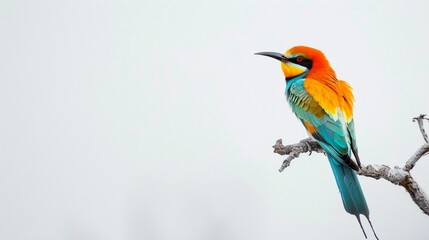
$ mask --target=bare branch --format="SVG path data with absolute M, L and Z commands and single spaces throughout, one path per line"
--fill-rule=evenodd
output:
M 410 173 L 418 160 L 423 156 L 429 152 L 429 143 L 426 143 L 418 149 L 402 168 L 397 166 L 393 168 L 386 165 L 371 164 L 366 166 L 362 165 L 361 169 L 357 173 L 360 175 L 373 178 L 378 180 L 378 179 L 382 178 L 396 185 L 402 186 L 410 195 L 412 199 L 425 214 L 429 215 L 429 199 L 423 190 L 413 178 Z M 292 160 L 299 157 L 301 153 L 313 152 L 324 153 L 324 151 L 318 143 L 318 142 L 310 138 L 302 140 L 298 143 L 284 146 L 281 139 L 277 140 L 275 145 L 273 146 L 274 152 L 280 155 L 290 155 L 283 162 L 279 171 L 282 172 L 285 168 L 289 167 Z M 418 121 L 420 130 L 426 142 L 428 142 L 428 137 L 423 127 L 423 119 L 429 120 L 425 115 L 421 115 L 418 117 L 413 119 L 413 121 Z
M 378 180 L 378 179 L 382 178 L 396 185 L 398 185 L 410 174 L 401 168 L 397 166 L 395 166 L 392 170 L 392 168 L 386 165 L 371 164 L 366 166 L 362 166 L 362 167 L 358 173 L 360 175 L 368 177 L 371 177 Z
M 278 139 L 273 147 L 274 149 L 274 153 L 278 153 L 280 155 L 289 155 L 294 151 L 299 151 L 299 153 L 304 153 L 313 151 L 322 153 L 324 151 L 318 143 L 317 141 L 310 139 L 312 138 L 308 138 L 302 140 L 298 143 L 285 146 L 282 143 L 282 139 Z
M 399 184 L 404 187 L 410 195 L 413 200 L 425 214 L 429 215 L 429 201 L 427 196 L 423 190 L 421 189 L 417 183 L 411 176 L 408 176 Z
M 274 148 L 274 152 L 279 154 L 282 155 L 289 155 L 289 157 L 284 160 L 281 167 L 280 166 L 279 172 L 282 172 L 286 167 L 290 166 L 291 161 L 299 156 L 300 153 L 304 153 L 308 152 L 312 153 L 312 151 L 319 152 L 324 152 L 324 151 L 317 142 L 318 141 L 314 141 L 309 138 L 300 141 L 299 143 L 286 146 L 285 147 L 282 143 L 282 139 L 278 139 L 273 147 Z
M 423 124 L 423 120 L 429 120 L 429 119 L 425 117 L 426 115 L 424 114 L 420 114 L 422 115 L 417 116 L 419 117 L 413 118 L 413 122 L 417 121 L 419 126 L 419 128 L 425 141 L 427 142 L 425 143 L 429 143 L 429 138 L 425 131 Z
M 429 143 L 426 143 L 417 150 L 413 155 L 406 163 L 404 167 L 405 172 L 406 171 L 410 171 L 415 165 L 418 160 L 424 155 L 429 152 Z

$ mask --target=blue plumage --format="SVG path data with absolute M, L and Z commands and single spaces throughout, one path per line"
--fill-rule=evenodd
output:
M 309 111 L 308 106 L 318 104 L 310 94 L 306 91 L 304 86 L 305 78 L 302 77 L 287 81 L 286 92 L 286 97 L 294 113 L 302 122 L 307 129 L 306 122 L 315 128 L 314 132 L 309 132 L 310 136 L 317 140 L 322 147 L 326 152 L 340 193 L 345 210 L 356 217 L 365 236 L 367 237 L 360 219 L 360 214 L 364 215 L 373 229 L 372 224 L 369 218 L 369 209 L 358 179 L 355 171 L 360 167 L 351 159 L 352 151 L 358 161 L 357 149 L 354 131 L 354 124 L 353 120 L 344 126 L 345 122 L 340 119 L 334 119 L 328 114 L 324 112 L 323 116 L 316 116 L 314 112 L 318 110 Z M 378 238 L 374 231 L 374 235 Z
M 354 170 L 338 162 L 332 155 L 328 154 L 328 159 L 335 177 L 336 182 L 340 192 L 344 208 L 349 213 L 356 216 L 358 221 L 365 236 L 367 237 L 363 227 L 360 220 L 360 214 L 363 214 L 369 221 L 369 210 L 359 182 L 355 173 Z
M 326 152 L 340 192 L 344 207 L 348 213 L 356 216 L 366 238 L 366 235 L 360 220 L 360 214 L 364 215 L 368 220 L 376 238 L 378 238 L 369 219 L 369 210 L 363 193 L 355 171 L 360 170 L 360 162 L 356 142 L 353 117 L 353 95 L 351 87 L 347 82 L 337 79 L 335 72 L 322 52 L 316 49 L 304 46 L 297 46 L 290 49 L 284 54 L 273 52 L 261 52 L 256 54 L 270 57 L 280 61 L 282 70 L 286 80 L 286 92 L 287 99 L 295 115 L 300 119 L 310 136 L 316 140 Z M 356 157 L 356 162 L 352 159 L 352 155 Z

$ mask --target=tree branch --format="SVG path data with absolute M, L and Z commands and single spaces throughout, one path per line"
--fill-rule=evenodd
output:
M 420 114 L 422 115 L 417 116 L 419 117 L 413 118 L 413 122 L 417 121 L 418 122 L 419 128 L 425 141 L 427 142 L 425 143 L 429 143 L 429 138 L 425 131 L 423 124 L 423 120 L 428 120 L 429 122 L 429 118 L 424 117 L 427 115 L 424 114 Z
M 277 140 L 275 145 L 273 146 L 274 150 L 274 152 L 279 154 L 282 155 L 289 155 L 289 157 L 283 161 L 282 165 L 279 170 L 279 172 L 282 172 L 285 168 L 289 166 L 292 160 L 298 157 L 300 153 L 303 153 L 310 152 L 310 156 L 313 151 L 321 153 L 324 153 L 324 151 L 318 143 L 317 141 L 312 140 L 309 138 L 301 140 L 299 143 L 285 146 L 282 143 L 282 139 Z
M 404 170 L 409 171 L 414 167 L 416 163 L 421 157 L 429 152 L 429 143 L 426 143 L 417 150 L 413 155 L 406 163 L 404 167 Z
M 428 138 L 423 125 L 423 119 L 429 120 L 423 114 L 418 117 L 414 118 L 413 121 L 417 121 L 421 132 L 426 143 L 420 147 L 406 163 L 403 168 L 396 166 L 392 168 L 386 165 L 372 164 L 366 165 L 362 165 L 361 169 L 356 173 L 360 175 L 373 178 L 378 180 L 378 179 L 382 178 L 394 184 L 404 187 L 412 199 L 425 214 L 429 215 L 429 199 L 423 190 L 413 178 L 410 172 L 420 158 L 429 152 L 429 147 Z M 296 158 L 302 153 L 312 152 L 325 153 L 321 146 L 314 140 L 310 138 L 306 138 L 297 143 L 284 146 L 281 139 L 277 140 L 275 145 L 273 146 L 274 152 L 280 155 L 289 155 L 283 162 L 279 170 L 281 172 L 286 168 L 290 166 L 291 161 Z

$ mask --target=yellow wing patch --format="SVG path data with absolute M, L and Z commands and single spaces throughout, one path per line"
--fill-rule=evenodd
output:
M 345 116 L 347 122 L 351 121 L 353 117 L 354 97 L 353 95 L 351 86 L 346 82 L 342 80 L 338 80 L 338 85 L 340 89 L 341 98 L 340 99 L 340 107 Z
M 335 120 L 339 119 L 337 111 L 340 110 L 343 114 L 345 118 L 346 122 L 350 122 L 353 117 L 354 98 L 351 86 L 346 82 L 342 80 L 336 80 L 324 81 L 316 80 L 311 78 L 307 78 L 304 83 L 304 86 L 306 90 L 317 102 L 329 116 Z
M 304 82 L 304 86 L 306 90 L 319 104 L 325 111 L 328 114 L 334 119 L 338 119 L 337 110 L 340 105 L 337 91 L 337 87 L 334 81 L 330 82 L 326 81 L 327 82 L 321 82 L 321 81 L 309 78 L 306 78 Z

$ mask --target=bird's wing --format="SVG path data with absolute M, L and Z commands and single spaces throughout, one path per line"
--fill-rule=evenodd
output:
M 351 147 L 354 155 L 359 166 L 360 167 L 361 165 L 358 153 L 358 148 L 356 143 L 356 139 L 354 126 L 353 111 L 354 103 L 354 98 L 351 87 L 346 81 L 340 80 L 338 82 L 339 93 L 341 97 L 340 98 L 340 107 L 345 116 L 348 134 L 351 139 Z
M 357 163 L 360 168 L 361 164 L 358 153 L 358 149 L 356 141 L 354 125 L 354 120 L 352 119 L 347 125 L 347 129 L 349 136 L 351 139 L 351 147 L 354 155 L 356 159 Z
M 331 88 L 321 84 L 312 89 L 316 89 L 317 93 L 314 95 L 307 90 L 305 82 L 309 79 L 298 81 L 290 87 L 288 94 L 288 99 L 291 106 L 296 115 L 302 122 L 311 136 L 315 138 L 325 150 L 329 154 L 333 156 L 336 160 L 345 165 L 357 170 L 358 168 L 351 158 L 351 150 L 352 140 L 347 127 L 348 125 L 342 112 L 339 108 L 339 101 L 337 95 L 331 95 L 335 93 Z

